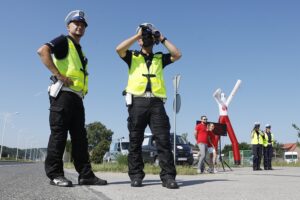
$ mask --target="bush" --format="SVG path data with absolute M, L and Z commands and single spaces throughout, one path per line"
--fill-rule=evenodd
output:
M 117 154 L 116 160 L 119 165 L 126 165 L 127 167 L 128 163 L 128 156 L 126 155 L 119 154 L 118 156 Z
M 100 144 L 98 145 L 93 149 L 91 157 L 91 161 L 98 164 L 103 162 L 103 157 L 105 153 L 103 150 L 103 149 Z

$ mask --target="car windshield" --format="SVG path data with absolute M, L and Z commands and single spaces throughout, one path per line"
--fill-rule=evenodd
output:
M 182 137 L 177 135 L 176 138 L 176 142 L 177 146 L 179 144 L 187 144 L 187 143 Z M 174 135 L 171 135 L 171 142 L 173 145 L 174 141 Z
M 288 159 L 297 159 L 297 155 L 286 155 L 285 158 Z

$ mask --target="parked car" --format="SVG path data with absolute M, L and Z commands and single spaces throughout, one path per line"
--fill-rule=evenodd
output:
M 112 143 L 111 146 L 110 150 L 108 152 L 107 151 L 103 157 L 103 161 L 106 162 L 116 162 L 116 159 L 118 155 L 128 155 L 128 153 L 129 141 L 123 138 L 119 139 L 118 138 L 118 142 Z
M 298 153 L 296 152 L 284 152 L 284 160 L 288 163 L 297 163 L 298 161 Z
M 176 135 L 176 163 L 179 164 L 185 164 L 192 165 L 194 160 L 193 155 L 192 149 L 188 143 L 184 141 L 182 137 L 178 135 Z M 144 161 L 147 162 L 157 165 L 159 164 L 158 153 L 157 155 L 157 150 L 153 136 L 149 134 L 145 134 L 144 140 L 142 146 L 142 153 Z M 174 149 L 174 135 L 171 135 L 172 153 Z

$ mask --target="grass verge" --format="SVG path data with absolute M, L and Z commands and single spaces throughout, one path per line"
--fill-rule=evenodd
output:
M 96 172 L 100 171 L 105 172 L 116 172 L 127 173 L 128 171 L 128 166 L 124 164 L 112 163 L 105 163 L 101 164 L 92 164 L 93 171 Z M 177 174 L 180 175 L 193 175 L 197 174 L 196 169 L 191 166 L 176 166 Z M 155 166 L 150 164 L 145 164 L 144 171 L 147 174 L 159 174 L 161 169 L 160 168 L 159 166 Z M 69 169 L 74 168 L 74 167 L 73 163 L 64 163 L 64 167 Z
M 105 163 L 101 164 L 92 164 L 93 171 L 96 172 L 100 171 L 103 172 L 117 172 L 126 173 L 128 172 L 128 168 L 127 164 L 121 163 L 123 164 L 113 163 Z M 196 175 L 197 173 L 197 169 L 192 166 L 186 166 L 178 165 L 176 166 L 177 174 L 180 175 Z M 160 167 L 145 163 L 144 172 L 147 174 L 159 174 L 160 172 Z M 288 164 L 284 162 L 275 162 L 272 164 L 274 168 L 279 167 L 300 167 L 300 163 L 290 163 Z M 64 167 L 70 169 L 74 168 L 74 167 L 73 163 L 64 163 Z M 223 166 L 218 165 L 218 167 L 221 171 L 222 167 Z M 234 167 L 238 167 L 236 166 L 231 166 Z M 226 165 L 225 168 L 227 169 Z M 241 167 L 243 166 L 238 166 Z

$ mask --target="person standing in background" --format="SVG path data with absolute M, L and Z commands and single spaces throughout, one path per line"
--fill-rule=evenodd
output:
M 205 165 L 205 159 L 207 151 L 208 141 L 207 121 L 207 117 L 205 116 L 201 116 L 200 121 L 201 122 L 196 125 L 194 134 L 197 144 L 199 148 L 200 153 L 199 154 L 199 158 L 198 162 L 197 173 L 204 173 Z
M 208 128 L 208 152 L 210 160 L 209 165 L 210 163 L 209 173 L 217 173 L 217 169 L 216 171 L 215 167 L 217 156 L 216 150 L 217 150 L 215 146 L 215 136 L 214 131 L 213 133 L 215 127 L 213 123 L 209 123 Z
M 273 133 L 271 133 L 271 126 L 270 124 L 266 124 L 265 127 L 264 137 L 263 146 L 264 164 L 264 170 L 273 170 L 272 165 L 273 148 L 274 142 L 275 141 Z
M 260 170 L 262 170 L 262 168 L 260 168 L 260 166 L 262 155 L 263 140 L 264 134 L 260 129 L 260 124 L 259 122 L 255 122 L 253 130 L 251 132 L 251 142 L 252 146 L 253 164 L 253 171 Z

